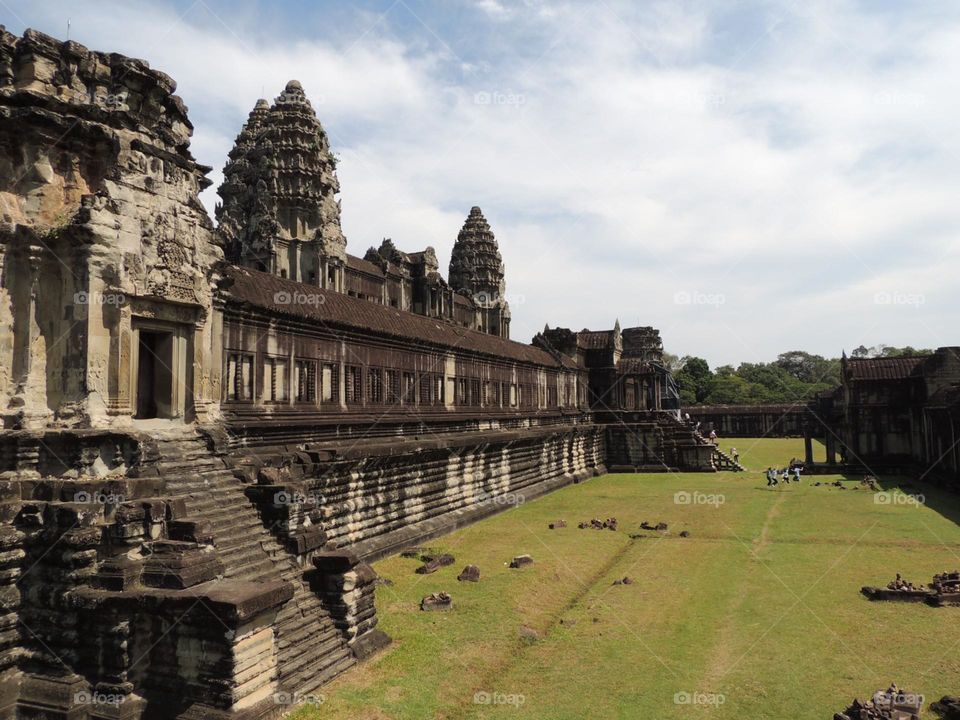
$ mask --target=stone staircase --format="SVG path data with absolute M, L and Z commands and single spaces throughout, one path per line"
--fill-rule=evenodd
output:
M 219 557 L 225 567 L 225 578 L 234 580 L 259 581 L 282 579 L 294 585 L 294 597 L 281 608 L 277 621 L 279 648 L 279 687 L 286 693 L 309 694 L 357 661 L 342 634 L 334 625 L 329 613 L 310 587 L 303 570 L 278 542 L 268 528 L 264 527 L 256 510 L 245 494 L 245 486 L 227 467 L 222 453 L 210 448 L 207 441 L 195 433 L 186 430 L 182 435 L 157 438 L 160 472 L 166 483 L 165 495 L 185 499 L 188 519 L 209 522 Z
M 747 471 L 744 466 L 718 448 L 714 448 L 712 461 L 716 470 L 721 471 L 729 471 L 738 472 Z

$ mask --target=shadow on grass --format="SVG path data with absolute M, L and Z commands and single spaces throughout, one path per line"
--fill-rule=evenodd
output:
M 898 491 L 906 495 L 910 495 L 915 497 L 922 496 L 922 504 L 956 524 L 960 525 L 960 497 L 957 493 L 932 482 L 923 481 L 904 475 L 892 475 L 884 477 L 877 478 L 878 483 L 884 492 L 891 492 Z

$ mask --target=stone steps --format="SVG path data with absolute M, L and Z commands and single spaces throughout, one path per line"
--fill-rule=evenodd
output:
M 326 610 L 303 576 L 303 571 L 263 524 L 256 510 L 244 493 L 245 487 L 197 436 L 187 439 L 160 440 L 162 474 L 166 480 L 167 494 L 186 498 L 188 518 L 207 520 L 211 525 L 218 554 L 226 569 L 225 576 L 231 579 L 258 581 L 282 579 L 294 584 L 294 597 L 280 610 L 277 620 L 279 684 L 286 692 L 311 693 L 340 672 L 356 662 L 352 652 Z
M 714 448 L 713 465 L 718 470 L 740 472 L 747 470 L 744 466 L 722 451 L 718 448 Z

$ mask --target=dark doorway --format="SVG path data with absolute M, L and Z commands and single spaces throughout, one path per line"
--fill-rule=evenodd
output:
M 151 331 L 140 329 L 139 334 L 137 388 L 137 410 L 136 417 L 140 419 L 173 417 L 173 332 Z

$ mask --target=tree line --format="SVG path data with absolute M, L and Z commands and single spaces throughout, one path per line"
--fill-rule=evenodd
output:
M 723 365 L 711 370 L 706 360 L 693 356 L 678 357 L 665 352 L 664 361 L 673 372 L 683 406 L 723 404 L 750 405 L 790 403 L 809 400 L 819 392 L 832 389 L 840 384 L 840 358 L 831 358 L 796 350 L 780 354 L 772 363 L 742 363 L 738 366 Z M 867 347 L 862 345 L 850 353 L 851 358 L 898 357 L 932 354 L 933 350 L 882 345 Z

